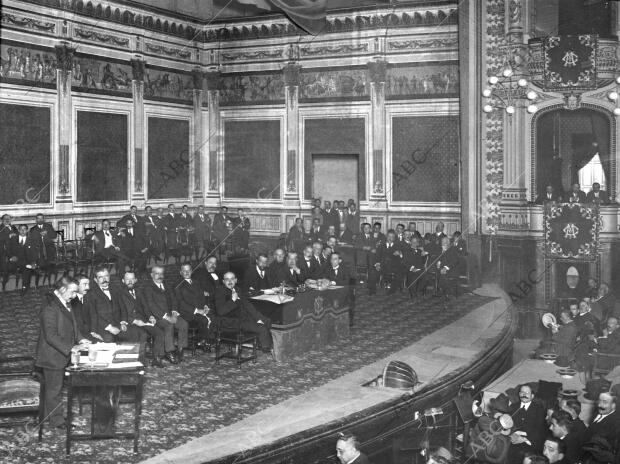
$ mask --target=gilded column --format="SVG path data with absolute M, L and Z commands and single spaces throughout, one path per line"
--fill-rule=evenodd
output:
M 300 199 L 301 174 L 299 154 L 300 141 L 299 140 L 299 92 L 300 74 L 301 66 L 294 62 L 289 62 L 283 69 L 285 88 L 286 116 L 285 118 L 286 130 L 286 155 L 283 164 L 283 174 L 281 182 L 285 185 L 284 194 L 286 199 Z
M 193 110 L 194 116 L 193 120 L 194 124 L 194 139 L 193 154 L 191 158 L 190 170 L 193 170 L 193 198 L 202 198 L 202 172 L 201 168 L 202 164 L 204 139 L 203 141 L 203 117 L 202 113 L 203 85 L 203 73 L 201 69 L 197 68 L 193 72 Z
M 132 202 L 145 200 L 144 187 L 146 183 L 144 165 L 145 167 L 144 132 L 145 123 L 144 110 L 144 87 L 145 61 L 139 58 L 131 59 L 132 70 L 133 112 L 134 112 L 133 123 L 134 148 L 132 169 L 133 173 L 131 188 L 131 198 Z
M 207 197 L 216 198 L 220 198 L 221 184 L 220 180 L 222 177 L 220 170 L 223 174 L 223 142 L 219 104 L 219 95 L 221 87 L 221 73 L 217 67 L 214 67 L 205 73 L 206 81 L 209 122 L 209 136 L 204 148 L 208 150 L 208 163 L 207 176 L 208 180 L 207 193 Z M 220 153 L 222 158 L 220 160 Z
M 72 193 L 75 189 L 73 183 L 74 176 L 70 176 L 71 168 L 71 163 L 70 148 L 72 141 L 72 109 L 71 86 L 73 58 L 75 49 L 65 42 L 55 47 L 57 63 L 58 127 L 58 138 L 59 142 L 58 156 L 58 160 L 56 164 L 56 174 L 55 195 L 57 204 L 68 203 L 72 203 Z
M 372 147 L 370 163 L 370 172 L 368 176 L 370 180 L 366 190 L 370 192 L 370 199 L 376 201 L 386 201 L 386 195 L 385 187 L 386 183 L 385 175 L 386 157 L 385 144 L 386 146 L 386 123 L 385 100 L 385 85 L 388 62 L 380 60 L 376 60 L 368 63 L 368 67 L 370 86 L 371 109 L 372 119 L 371 123 L 372 139 Z

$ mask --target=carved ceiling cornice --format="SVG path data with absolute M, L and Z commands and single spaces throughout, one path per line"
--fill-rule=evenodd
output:
M 282 15 L 273 15 L 257 18 L 245 18 L 242 23 L 229 20 L 209 22 L 182 18 L 177 15 L 161 13 L 108 0 L 20 0 L 15 3 L 33 4 L 48 8 L 62 10 L 97 19 L 139 28 L 200 43 L 242 40 L 271 39 L 293 36 L 306 34 Z M 408 28 L 457 25 L 456 2 L 448 1 L 416 5 L 405 5 L 392 8 L 341 11 L 328 13 L 323 34 L 349 32 L 365 30 L 395 28 Z M 48 27 L 42 23 L 32 27 Z M 32 6 L 24 6 L 32 11 Z M 20 25 L 18 20 L 14 25 Z

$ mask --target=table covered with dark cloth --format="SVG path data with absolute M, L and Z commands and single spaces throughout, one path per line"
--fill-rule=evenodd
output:
M 301 355 L 310 350 L 318 349 L 341 338 L 349 337 L 349 316 L 350 294 L 348 287 L 323 290 L 309 290 L 305 292 L 296 294 L 293 300 L 283 304 L 277 304 L 269 302 L 252 300 L 255 307 L 272 321 L 271 332 L 273 340 L 276 361 L 281 361 L 296 355 Z

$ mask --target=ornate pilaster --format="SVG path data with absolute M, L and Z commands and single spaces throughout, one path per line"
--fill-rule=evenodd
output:
M 526 191 L 526 161 L 529 148 L 526 143 L 526 128 L 527 120 L 526 103 L 522 101 L 517 101 L 515 107 L 515 112 L 511 115 L 504 114 L 504 171 L 503 186 L 501 204 L 504 205 L 523 206 L 527 204 Z
M 300 171 L 299 148 L 300 144 L 299 137 L 299 94 L 300 74 L 301 66 L 294 62 L 289 62 L 283 69 L 283 74 L 285 86 L 286 117 L 285 121 L 287 137 L 286 138 L 286 158 L 283 164 L 284 168 L 282 182 L 285 187 L 284 194 L 286 199 L 298 199 L 300 196 Z
M 385 186 L 386 182 L 385 177 L 386 155 L 385 147 L 386 141 L 385 85 L 388 62 L 380 60 L 376 60 L 368 63 L 368 67 L 370 86 L 371 107 L 372 119 L 371 127 L 373 143 L 370 162 L 370 174 L 368 178 L 370 181 L 367 189 L 370 193 L 370 199 L 376 201 L 386 201 L 386 195 Z
M 191 157 L 190 170 L 193 170 L 193 196 L 196 198 L 201 198 L 203 189 L 202 186 L 202 157 L 204 143 L 203 136 L 202 97 L 203 89 L 203 81 L 204 77 L 201 69 L 197 68 L 193 72 L 193 97 L 194 131 L 194 145 L 193 156 Z
M 208 141 L 203 147 L 208 150 L 208 184 L 206 187 L 208 197 L 219 198 L 221 189 L 220 189 L 223 167 L 223 151 L 223 142 L 219 104 L 220 91 L 221 87 L 221 72 L 216 66 L 205 73 L 207 92 L 207 97 L 209 120 L 209 134 Z
M 144 87 L 145 61 L 139 58 L 131 60 L 133 74 L 132 79 L 133 105 L 134 114 L 133 123 L 134 145 L 133 164 L 132 168 L 133 172 L 131 190 L 131 197 L 132 201 L 145 201 L 144 191 L 145 179 L 145 173 L 144 168 L 145 162 L 144 158 L 145 154 L 144 145 L 144 127 L 145 123 L 144 112 Z
M 75 49 L 66 42 L 56 46 L 57 70 L 58 119 L 59 146 L 56 179 L 56 204 L 68 203 L 72 202 L 73 178 L 70 174 L 71 170 L 70 148 L 72 137 L 72 110 L 71 87 L 73 57 Z

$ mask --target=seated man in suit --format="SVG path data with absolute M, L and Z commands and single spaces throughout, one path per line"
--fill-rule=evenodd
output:
M 460 231 L 455 231 L 452 238 L 452 247 L 456 249 L 458 257 L 458 264 L 457 275 L 467 275 L 467 255 L 468 257 L 467 245 Z
M 403 257 L 403 248 L 401 244 L 396 241 L 396 232 L 391 228 L 387 233 L 386 242 L 378 246 L 374 264 L 369 270 L 369 295 L 375 294 L 377 284 L 381 275 L 389 285 L 388 288 L 389 293 L 393 293 L 399 288 L 404 276 L 404 270 L 402 261 Z
M 217 315 L 223 317 L 237 319 L 238 326 L 243 330 L 257 334 L 260 346 L 263 352 L 270 352 L 272 347 L 272 343 L 270 331 L 270 320 L 258 312 L 248 300 L 241 298 L 239 290 L 236 286 L 237 280 L 233 272 L 227 272 L 223 277 L 223 286 L 218 287 L 216 291 L 215 306 Z
M 539 205 L 543 205 L 548 203 L 552 203 L 561 201 L 561 197 L 555 192 L 552 185 L 547 185 L 545 188 L 545 193 L 540 195 L 536 198 L 535 203 Z
M 580 188 L 579 183 L 575 183 L 571 185 L 571 190 L 567 196 L 569 203 L 584 203 L 586 200 L 586 194 Z
M 102 226 L 102 230 L 95 232 L 92 239 L 95 256 L 100 257 L 107 260 L 112 259 L 117 259 L 118 263 L 118 269 L 124 269 L 129 259 L 121 250 L 120 245 L 120 238 L 110 230 L 110 221 L 106 219 L 101 222 Z
M 255 263 L 248 268 L 244 274 L 243 279 L 244 277 L 243 288 L 244 294 L 251 294 L 262 293 L 262 290 L 268 289 L 270 287 L 267 275 L 267 267 L 268 257 L 263 253 L 259 253 L 256 258 Z
M 161 266 L 153 266 L 151 269 L 151 282 L 145 287 L 142 290 L 140 299 L 143 304 L 143 313 L 160 328 L 164 331 L 164 340 L 165 356 L 171 363 L 175 364 L 183 360 L 183 349 L 187 348 L 188 344 L 188 323 L 181 316 L 178 310 L 178 302 L 174 289 L 164 285 L 164 268 Z M 174 343 L 174 329 L 176 328 L 178 332 L 178 345 L 176 351 Z
M 601 353 L 614 354 L 620 354 L 620 329 L 617 317 L 611 316 L 607 318 L 606 326 L 602 332 L 602 336 L 596 339 L 598 347 L 597 351 Z
M 596 182 L 592 184 L 592 190 L 587 194 L 586 198 L 586 202 L 593 203 L 597 203 L 601 205 L 605 205 L 609 204 L 609 196 L 607 192 L 601 189 L 600 184 Z
M 211 323 L 211 318 L 208 314 L 213 310 L 207 304 L 207 299 L 198 282 L 192 279 L 192 266 L 188 263 L 181 264 L 180 274 L 183 280 L 176 286 L 176 293 L 178 296 L 179 310 L 181 317 L 191 325 L 195 325 L 198 329 L 199 335 L 199 341 L 198 345 L 206 349 L 209 337 L 209 330 Z
M 381 232 L 382 226 L 383 225 L 379 222 L 375 222 L 373 225 L 372 232 L 372 236 L 375 242 L 375 248 L 377 247 L 379 243 L 385 243 L 386 241 L 386 235 Z
M 215 296 L 215 291 L 218 286 L 222 285 L 221 278 L 216 272 L 217 266 L 217 258 L 214 256 L 210 256 L 204 261 L 204 265 L 195 270 L 192 275 L 192 279 L 196 280 L 203 292 L 206 298 L 206 303 L 210 308 L 214 308 Z
M 287 264 L 285 259 L 286 257 L 284 250 L 279 248 L 274 251 L 273 255 L 273 259 L 267 268 L 267 276 L 268 284 L 269 288 L 278 287 L 281 283 L 286 281 L 287 271 Z
M 320 220 L 318 218 L 314 218 L 312 224 L 309 235 L 309 239 L 313 242 L 319 241 L 323 241 L 326 231 L 326 227 L 320 224 Z
M 35 366 L 42 368 L 45 388 L 43 403 L 44 415 L 51 427 L 65 429 L 72 424 L 65 424 L 62 407 L 62 391 L 65 369 L 69 363 L 72 349 L 78 343 L 85 345 L 90 343 L 79 331 L 73 314 L 68 303 L 75 297 L 78 287 L 77 282 L 70 278 L 58 279 L 55 285 L 55 289 L 48 303 L 40 312 L 40 332 L 36 350 Z
M 85 305 L 85 297 L 90 289 L 90 281 L 89 277 L 83 274 L 78 274 L 73 278 L 78 284 L 78 290 L 74 299 L 70 301 L 70 306 L 73 313 L 80 333 L 92 342 L 104 341 L 100 335 L 95 333 L 91 333 L 91 319 L 89 310 Z
M 286 267 L 284 277 L 282 281 L 287 286 L 292 287 L 296 287 L 304 283 L 302 272 L 297 263 L 298 259 L 297 253 L 293 252 L 289 252 L 286 256 Z
M 583 433 L 576 428 L 573 420 L 569 412 L 562 410 L 554 411 L 550 419 L 550 428 L 552 435 L 563 443 L 566 449 L 564 455 L 566 464 L 577 464 L 581 455 L 581 447 L 583 443 Z
M 439 290 L 447 300 L 448 293 L 451 286 L 450 281 L 458 277 L 459 258 L 457 249 L 450 246 L 450 241 L 448 237 L 444 237 L 441 241 L 441 247 L 439 256 L 435 259 L 436 273 Z
M 141 236 L 145 236 L 145 217 L 138 216 L 138 209 L 135 205 L 130 207 L 130 212 L 122 217 L 118 222 L 117 220 L 116 226 L 118 229 L 122 229 L 126 227 L 128 220 L 131 220 L 135 229 L 135 232 Z
M 416 237 L 421 240 L 422 238 L 421 233 L 417 230 L 417 226 L 416 222 L 409 222 L 407 231 L 408 231 L 410 236 L 412 237 Z
M 617 411 L 617 398 L 612 392 L 601 392 L 596 405 L 596 414 L 585 433 L 584 442 L 590 441 L 592 438 L 597 436 L 606 439 L 613 449 L 617 451 L 620 444 L 620 438 L 619 434 L 620 426 L 620 415 Z
M 312 242 L 312 247 L 313 253 L 312 258 L 315 262 L 319 270 L 317 275 L 322 275 L 329 265 L 328 261 L 323 254 L 323 247 L 324 249 L 323 243 L 319 241 Z
M 428 258 L 428 254 L 420 245 L 420 240 L 417 236 L 412 236 L 409 247 L 405 249 L 403 257 L 403 264 L 407 273 L 406 286 L 411 297 L 417 297 L 419 288 L 424 289 L 427 281 L 426 276 L 426 267 Z
M 444 232 L 444 223 L 440 221 L 436 224 L 435 232 L 430 238 L 430 242 L 429 246 L 424 248 L 431 254 L 431 260 L 434 261 L 441 252 L 442 245 L 441 245 L 443 238 L 448 237 Z
M 221 206 L 219 212 L 214 215 L 213 222 L 212 232 L 214 236 L 213 238 L 219 242 L 224 240 L 228 233 L 226 225 L 226 221 L 230 219 L 230 217 L 228 214 L 228 208 L 225 206 Z
M 54 242 L 57 236 L 57 234 L 52 225 L 52 224 L 45 222 L 45 218 L 43 214 L 40 213 L 36 215 L 36 223 L 30 230 L 30 234 L 33 244 L 40 248 L 40 267 L 44 267 L 50 261 L 55 260 L 55 246 Z
M 332 253 L 330 257 L 330 264 L 325 270 L 323 274 L 323 278 L 330 280 L 331 285 L 342 286 L 348 287 L 351 283 L 351 275 L 349 271 L 342 263 L 342 259 L 338 253 Z
M 337 456 L 341 464 L 370 464 L 370 461 L 366 455 L 360 451 L 360 445 L 358 440 L 354 435 L 348 434 L 340 434 L 336 446 Z
M 159 327 L 155 326 L 155 318 L 146 317 L 143 311 L 143 304 L 140 300 L 141 296 L 136 290 L 137 279 L 135 273 L 131 271 L 126 271 L 121 279 L 122 285 L 115 293 L 117 303 L 125 321 L 127 321 L 132 332 L 136 334 L 135 338 L 140 344 L 140 356 L 141 362 L 146 363 L 145 342 L 149 334 L 153 340 L 152 346 L 153 358 L 151 362 L 152 366 L 160 368 L 164 367 L 162 360 L 164 353 L 164 331 Z
M 0 225 L 0 271 L 4 272 L 6 269 L 8 248 L 10 239 L 19 234 L 16 227 L 11 224 L 12 219 L 9 214 L 3 214 Z
M 406 242 L 405 228 L 404 224 L 400 223 L 398 224 L 397 224 L 395 232 L 396 232 L 396 241 L 400 243 L 400 244 L 404 246 L 404 242 Z
M 12 272 L 20 272 L 22 285 L 21 292 L 22 296 L 29 289 L 32 275 L 39 264 L 40 256 L 40 248 L 33 241 L 32 237 L 28 235 L 28 226 L 23 224 L 19 226 L 18 235 L 14 235 L 9 241 L 7 247 L 7 263 L 3 278 L 3 291 L 6 286 L 8 278 L 8 274 Z
M 303 255 L 299 265 L 301 271 L 302 277 L 304 282 L 309 279 L 315 280 L 320 278 L 320 274 L 321 270 L 316 262 L 313 258 L 313 249 L 311 245 L 306 245 L 303 249 Z
M 546 417 L 546 412 L 542 405 L 537 401 L 535 401 L 535 396 L 530 385 L 524 384 L 519 388 L 519 396 L 520 402 L 513 405 L 510 412 L 513 418 L 514 423 L 513 432 L 511 435 L 511 445 L 508 455 L 508 464 L 521 464 L 526 454 L 541 454 L 544 441 L 547 432 Z

